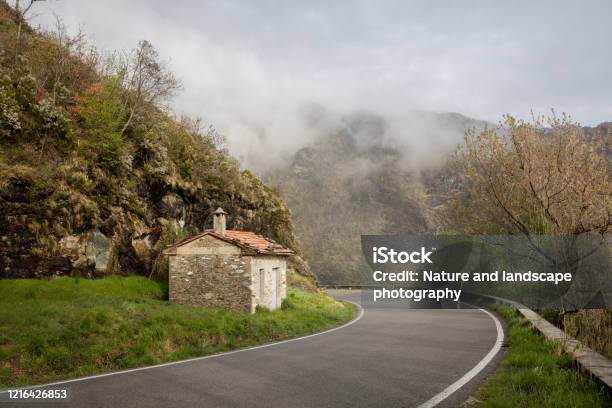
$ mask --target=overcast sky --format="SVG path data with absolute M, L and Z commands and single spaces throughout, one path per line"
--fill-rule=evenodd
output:
M 96 46 L 105 50 L 132 48 L 141 38 L 151 41 L 184 84 L 184 91 L 175 99 L 174 110 L 202 117 L 206 122 L 214 123 L 230 140 L 231 147 L 238 156 L 248 155 L 260 138 L 298 138 L 302 130 L 294 114 L 303 102 L 315 102 L 340 113 L 360 108 L 396 115 L 412 109 L 441 112 L 451 111 L 497 123 L 506 112 L 525 117 L 532 109 L 537 112 L 564 111 L 587 126 L 612 119 L 612 1 L 480 1 L 399 1 L 395 2 L 317 1 L 186 1 L 116 0 L 90 1 L 51 0 L 36 5 L 34 24 L 48 25 L 56 12 L 72 30 L 81 25 Z

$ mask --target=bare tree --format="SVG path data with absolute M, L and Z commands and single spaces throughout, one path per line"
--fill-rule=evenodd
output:
M 503 231 L 512 234 L 562 234 L 577 235 L 585 233 L 605 234 L 612 223 L 612 186 L 603 140 L 591 140 L 586 137 L 582 128 L 565 116 L 549 118 L 537 117 L 530 123 L 507 116 L 501 130 L 489 128 L 480 133 L 471 130 L 466 133 L 464 145 L 459 149 L 457 158 L 465 175 L 465 188 L 450 203 L 445 214 L 450 222 L 461 223 L 474 232 L 486 233 Z
M 30 10 L 35 2 L 45 0 L 30 0 L 27 5 L 23 6 L 20 0 L 15 0 L 15 4 L 14 9 L 16 16 L 17 22 L 17 27 L 15 45 L 15 57 L 16 59 L 20 51 L 20 46 L 21 36 L 23 25 L 27 20 L 27 15 Z
M 204 120 L 200 117 L 193 118 L 186 115 L 182 114 L 179 121 L 182 126 L 187 130 L 187 132 L 204 140 L 209 142 L 219 150 L 225 150 L 227 142 L 226 136 L 222 134 L 215 128 L 213 124 L 204 125 Z
M 139 109 L 145 105 L 154 105 L 159 106 L 163 101 L 172 96 L 181 88 L 181 84 L 168 69 L 166 63 L 159 60 L 159 56 L 157 52 L 148 41 L 142 40 L 126 59 L 123 69 L 124 83 L 126 94 L 125 105 L 129 113 L 128 117 L 121 131 L 122 136 L 133 121 L 134 115 Z
M 80 28 L 75 35 L 68 34 L 67 28 L 58 15 L 55 15 L 55 25 L 53 30 L 47 32 L 49 38 L 53 40 L 54 46 L 52 50 L 51 63 L 46 69 L 50 72 L 50 83 L 52 103 L 56 104 L 58 88 L 60 88 L 66 77 L 79 77 L 76 74 L 69 72 L 71 61 L 78 61 L 79 64 L 87 60 L 86 55 L 88 53 L 87 46 L 86 36 Z M 90 56 L 94 51 L 89 51 Z

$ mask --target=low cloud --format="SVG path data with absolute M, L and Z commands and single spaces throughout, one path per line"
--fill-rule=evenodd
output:
M 406 145 L 419 153 L 415 161 L 430 162 L 429 154 L 447 146 L 458 136 L 432 117 L 424 119 L 417 111 L 458 112 L 471 117 L 497 122 L 505 112 L 528 118 L 529 112 L 567 111 L 584 124 L 594 125 L 611 117 L 612 96 L 607 87 L 612 56 L 608 50 L 612 27 L 607 18 L 612 10 L 611 2 L 541 2 L 481 3 L 474 7 L 456 3 L 402 2 L 373 3 L 367 2 L 183 2 L 110 0 L 102 2 L 52 1 L 36 3 L 34 23 L 49 27 L 56 12 L 74 31 L 80 24 L 98 47 L 108 50 L 132 48 L 141 38 L 153 42 L 184 84 L 185 90 L 174 102 L 174 111 L 204 118 L 227 137 L 229 150 L 247 167 L 269 169 L 317 136 L 318 131 L 304 121 L 304 107 L 316 103 L 332 113 L 330 122 L 359 110 L 375 111 L 387 119 L 388 141 Z

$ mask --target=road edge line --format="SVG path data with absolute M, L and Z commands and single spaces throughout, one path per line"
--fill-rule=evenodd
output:
M 495 343 L 491 349 L 484 358 L 477 363 L 473 368 L 452 384 L 430 399 L 416 407 L 418 408 L 433 408 L 462 387 L 478 375 L 493 359 L 498 353 L 500 351 L 504 341 L 504 332 L 501 323 L 497 317 L 485 309 L 479 308 L 477 309 L 488 315 L 495 323 L 497 334 L 497 338 Z
M 340 326 L 329 329 L 325 331 L 294 338 L 238 349 L 225 352 L 164 363 L 160 364 L 105 373 L 71 379 L 36 385 L 17 387 L 12 388 L 0 389 L 0 394 L 5 394 L 12 390 L 16 390 L 35 389 L 84 381 L 111 376 L 118 375 L 164 367 L 220 357 L 254 350 L 306 339 L 333 332 L 347 327 L 359 321 L 364 316 L 364 308 L 360 305 L 351 301 L 343 300 L 354 305 L 358 309 L 358 314 L 354 319 Z

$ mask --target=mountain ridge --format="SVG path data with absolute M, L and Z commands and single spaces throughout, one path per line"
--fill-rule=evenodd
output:
M 266 177 L 277 187 L 292 212 L 297 237 L 303 244 L 305 257 L 321 282 L 328 285 L 359 284 L 359 275 L 361 251 L 360 238 L 361 234 L 428 233 L 436 231 L 436 223 L 428 203 L 428 192 L 421 176 L 421 169 L 412 167 L 409 159 L 410 151 L 405 141 L 390 133 L 392 126 L 384 116 L 374 113 L 362 111 L 340 117 L 332 122 L 335 126 L 325 128 L 313 142 L 297 150 L 287 166 Z M 433 121 L 446 132 L 456 132 L 456 144 L 460 141 L 460 136 L 467 127 L 484 127 L 485 123 L 456 113 L 412 113 L 426 123 Z M 449 154 L 444 146 L 441 150 L 445 156 Z M 429 136 L 426 130 L 422 135 Z

